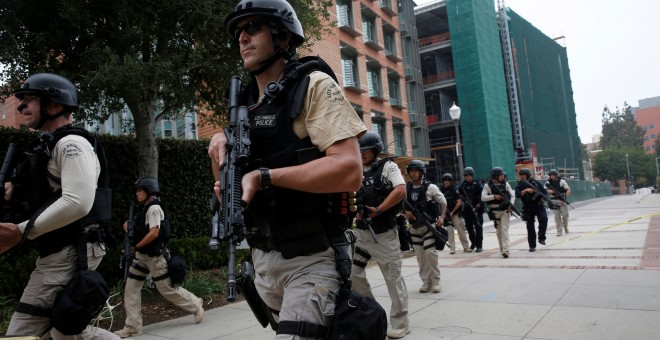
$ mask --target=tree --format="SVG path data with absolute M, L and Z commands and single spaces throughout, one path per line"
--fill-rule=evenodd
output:
M 596 155 L 593 166 L 594 176 L 604 180 L 615 181 L 619 179 L 626 179 L 628 182 L 628 167 L 630 170 L 630 175 L 633 179 L 633 182 L 636 187 L 640 187 L 652 184 L 656 172 L 655 165 L 655 158 L 647 154 L 640 148 L 615 148 L 611 147 L 600 152 Z M 626 155 L 628 155 L 628 163 L 626 166 Z
M 127 107 L 133 115 L 136 138 L 140 147 L 138 153 L 139 175 L 158 176 L 158 152 L 155 141 L 155 123 L 166 117 L 173 118 L 185 111 L 225 112 L 224 100 L 225 88 L 231 75 L 244 74 L 238 53 L 231 48 L 224 27 L 224 19 L 238 0 L 223 1 L 211 0 L 171 0 L 149 1 L 118 0 L 112 1 L 58 0 L 4 0 L 0 6 L 0 64 L 4 66 L 0 72 L 0 82 L 5 84 L 0 95 L 6 96 L 12 93 L 28 75 L 39 72 L 52 72 L 69 77 L 79 86 L 82 110 L 75 113 L 77 119 L 104 121 L 113 113 Z M 321 29 L 320 20 L 329 18 L 327 8 L 333 3 L 328 0 L 290 0 L 297 12 L 308 37 L 320 38 Z
M 630 105 L 625 102 L 620 110 L 617 106 L 616 111 L 611 111 L 608 106 L 604 107 L 602 115 L 602 137 L 600 141 L 600 145 L 602 150 L 612 147 L 618 148 L 635 147 L 642 148 L 644 132 L 637 124 Z
M 657 136 L 654 144 L 655 156 L 658 157 L 660 156 L 660 136 Z

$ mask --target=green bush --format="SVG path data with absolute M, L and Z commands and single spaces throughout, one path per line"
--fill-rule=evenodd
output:
M 159 139 L 159 179 L 162 197 L 169 216 L 172 228 L 172 238 L 169 243 L 174 253 L 185 257 L 189 265 L 197 269 L 219 268 L 227 263 L 227 252 L 225 247 L 216 252 L 211 252 L 207 246 L 210 227 L 209 199 L 212 192 L 213 178 L 207 151 L 208 141 L 165 139 Z M 108 253 L 98 269 L 111 286 L 123 276 L 119 267 L 119 258 L 124 236 L 122 225 L 127 218 L 129 202 L 134 202 L 135 192 L 134 183 L 138 176 L 137 165 L 137 145 L 134 137 L 101 135 L 99 139 L 105 149 L 110 177 L 110 185 L 113 191 L 113 217 L 111 222 L 105 225 L 117 242 L 113 245 L 109 245 Z M 13 274 L 4 276 L 0 283 L 0 296 L 16 297 L 16 291 L 21 293 L 35 264 L 36 252 L 27 245 L 17 247 L 0 256 L 0 272 Z M 4 159 L 8 144 L 13 142 L 26 147 L 37 134 L 33 132 L 0 127 L 0 159 Z

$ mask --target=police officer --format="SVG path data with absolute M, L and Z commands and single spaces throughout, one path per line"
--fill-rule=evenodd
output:
M 396 163 L 387 158 L 379 159 L 378 156 L 385 150 L 379 134 L 373 131 L 369 131 L 359 138 L 360 151 L 362 156 L 364 178 L 363 183 L 364 203 L 368 211 L 375 237 L 364 223 L 365 216 L 360 216 L 361 220 L 356 223 L 358 236 L 352 269 L 353 289 L 359 293 L 373 298 L 371 287 L 367 279 L 365 268 L 370 259 L 375 260 L 382 272 L 392 303 L 390 314 L 390 323 L 392 328 L 386 332 L 389 338 L 403 338 L 406 334 L 410 333 L 408 315 L 408 298 L 406 286 L 401 274 L 402 256 L 399 246 L 398 234 L 395 222 L 395 216 L 401 209 L 401 202 L 406 196 L 405 181 Z
M 446 216 L 447 202 L 444 196 L 436 185 L 432 183 L 425 178 L 425 164 L 420 160 L 411 160 L 406 168 L 408 175 L 411 179 L 406 185 L 407 200 L 410 205 L 420 213 L 425 213 L 436 227 L 442 227 L 442 222 Z M 424 293 L 431 291 L 438 294 L 441 290 L 440 275 L 440 270 L 438 262 L 438 255 L 436 251 L 436 240 L 428 229 L 427 225 L 421 221 L 417 221 L 413 211 L 406 209 L 405 214 L 412 224 L 411 233 L 412 242 L 419 267 L 419 275 L 423 285 L 419 288 L 419 292 Z
M 515 193 L 509 184 L 505 179 L 505 171 L 500 167 L 493 167 L 491 170 L 491 178 L 484 187 L 482 193 L 481 198 L 488 206 L 489 217 L 493 220 L 501 254 L 505 258 L 509 258 L 509 221 L 511 213 L 511 206 L 515 201 Z
M 328 206 L 328 193 L 359 191 L 362 175 L 357 137 L 367 130 L 344 94 L 326 63 L 314 57 L 311 73 L 298 74 L 301 63 L 291 57 L 305 40 L 301 24 L 293 8 L 285 0 L 242 0 L 225 20 L 226 31 L 239 47 L 244 66 L 253 77 L 244 92 L 246 104 L 250 106 L 251 139 L 249 169 L 242 177 L 242 200 L 247 202 L 246 225 L 249 229 L 248 241 L 251 247 L 255 273 L 254 283 L 259 294 L 278 322 L 277 338 L 324 338 L 326 334 L 300 334 L 305 330 L 331 325 L 340 284 L 334 249 L 329 245 L 348 223 L 345 213 Z M 212 138 L 209 149 L 216 181 L 225 160 L 226 137 L 221 132 Z M 218 195 L 222 183 L 216 182 L 215 190 Z
M 453 183 L 453 176 L 446 172 L 442 177 L 442 185 L 440 189 L 447 201 L 447 208 L 449 211 L 449 216 L 445 219 L 441 216 L 443 219 L 448 231 L 449 237 L 448 243 L 450 247 L 450 254 L 455 254 L 455 231 L 458 232 L 459 238 L 465 253 L 473 252 L 468 243 L 465 226 L 461 217 L 462 205 L 462 199 L 457 187 Z
M 471 167 L 466 167 L 463 171 L 464 180 L 459 187 L 459 191 L 464 202 L 463 207 L 463 216 L 465 224 L 471 243 L 470 249 L 476 248 L 476 252 L 483 252 L 483 219 L 484 205 L 481 199 L 481 194 L 483 190 L 483 187 L 480 182 L 474 180 L 474 169 Z M 472 209 L 472 211 L 465 211 L 468 209 Z
M 523 212 L 527 230 L 528 237 L 529 251 L 534 252 L 536 248 L 536 242 L 535 217 L 539 223 L 538 230 L 538 242 L 545 246 L 547 224 L 548 220 L 546 209 L 542 195 L 548 195 L 542 184 L 535 180 L 532 176 L 531 170 L 527 168 L 521 168 L 519 171 L 519 181 L 515 189 L 516 197 L 521 198 L 523 205 Z
M 124 292 L 124 300 L 126 315 L 124 328 L 115 332 L 120 338 L 142 335 L 141 292 L 147 275 L 151 274 L 158 292 L 170 302 L 193 315 L 195 323 L 200 323 L 204 318 L 203 300 L 180 286 L 172 284 L 168 272 L 168 263 L 166 257 L 170 255 L 167 246 L 168 236 L 171 231 L 167 217 L 162 207 L 162 203 L 159 197 L 160 189 L 158 181 L 152 177 L 145 176 L 138 178 L 134 185 L 136 189 L 136 200 L 142 205 L 140 210 L 133 216 L 134 232 L 134 238 L 131 242 L 134 258 L 130 266 Z M 128 220 L 123 226 L 125 233 L 128 229 Z
M 25 126 L 41 131 L 28 157 L 17 170 L 16 187 L 7 182 L 5 187 L 11 198 L 22 202 L 21 220 L 17 224 L 0 222 L 0 254 L 18 244 L 22 238 L 33 240 L 39 255 L 36 264 L 8 326 L 6 335 L 19 335 L 30 334 L 42 336 L 50 330 L 50 336 L 56 339 L 74 339 L 76 335 L 66 336 L 51 326 L 48 315 L 58 292 L 64 288 L 78 270 L 77 256 L 86 256 L 88 269 L 95 270 L 105 254 L 102 233 L 97 223 L 86 225 L 82 218 L 91 214 L 101 167 L 92 145 L 84 135 L 70 133 L 69 117 L 79 106 L 77 89 L 69 79 L 52 73 L 39 73 L 29 77 L 15 94 L 20 100 L 17 110 L 25 116 Z M 115 334 L 89 326 L 77 337 L 115 339 Z M 79 255 L 74 244 L 79 240 L 86 241 L 86 252 Z M 48 201 L 54 194 L 56 198 L 55 202 Z
M 558 176 L 558 173 L 556 169 L 551 169 L 549 172 L 549 178 L 545 184 L 545 187 L 547 191 L 551 196 L 552 201 L 557 209 L 553 209 L 556 226 L 557 236 L 562 236 L 562 229 L 567 234 L 569 233 L 568 226 L 568 221 L 569 215 L 567 202 L 567 198 L 571 193 L 571 189 L 565 180 Z

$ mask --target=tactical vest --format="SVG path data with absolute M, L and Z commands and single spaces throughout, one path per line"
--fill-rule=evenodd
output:
M 540 183 L 532 178 L 527 181 L 529 185 L 523 185 L 523 189 L 528 188 L 536 189 L 533 193 L 529 193 L 521 197 L 522 203 L 524 205 L 537 205 L 543 203 L 543 198 L 540 193 L 543 189 Z
M 160 255 L 163 249 L 167 244 L 169 240 L 171 231 L 168 216 L 165 208 L 160 199 L 156 198 L 149 203 L 143 206 L 141 210 L 134 216 L 134 237 L 131 241 L 132 246 L 134 246 L 140 242 L 148 233 L 150 229 L 146 222 L 146 213 L 151 206 L 157 205 L 161 206 L 165 215 L 164 219 L 160 221 L 158 237 L 147 245 L 137 250 L 139 252 L 153 257 Z
M 554 192 L 552 195 L 552 198 L 560 198 L 560 194 L 562 194 L 566 192 L 564 188 L 561 185 L 561 178 L 558 178 L 555 180 L 548 179 L 548 182 L 551 188 Z
M 506 182 L 501 182 L 496 185 L 491 179 L 487 184 L 489 187 L 492 195 L 498 194 L 504 196 L 510 201 L 511 196 L 510 192 L 506 188 Z M 508 207 L 502 205 L 505 200 L 492 200 L 487 202 L 490 205 L 499 205 L 499 210 L 503 210 Z
M 440 187 L 440 189 L 447 201 L 447 206 L 448 212 L 452 211 L 456 205 L 458 200 L 460 197 L 457 193 L 457 189 L 453 184 L 448 188 L 444 187 L 444 185 Z
M 332 240 L 340 236 L 342 230 L 348 226 L 349 216 L 345 205 L 337 202 L 337 197 L 346 197 L 345 193 L 329 194 L 316 194 L 276 187 L 257 191 L 247 211 L 246 222 L 248 229 L 248 241 L 250 245 L 266 251 L 271 250 L 281 251 L 284 258 L 311 254 L 325 250 L 330 246 Z M 272 100 L 265 100 L 250 111 L 250 137 L 251 141 L 249 161 L 246 172 L 262 167 L 273 169 L 304 164 L 323 155 L 308 137 L 303 139 L 298 138 L 293 131 L 293 121 L 300 114 L 309 83 L 309 73 L 318 69 L 327 73 L 336 78 L 326 63 L 317 58 L 304 58 L 299 61 L 288 62 L 283 79 L 288 79 L 277 92 L 267 95 Z M 249 96 L 244 102 L 253 103 L 258 96 L 254 80 L 243 93 Z
M 369 170 L 363 172 L 363 186 L 364 204 L 371 207 L 378 207 L 389 195 L 394 190 L 392 183 L 383 177 L 382 172 L 386 163 L 391 161 L 388 157 L 374 162 Z M 399 210 L 394 206 L 371 219 L 371 226 L 375 233 L 381 233 L 395 227 L 395 217 Z M 361 227 L 360 222 L 356 226 Z
M 466 197 L 475 209 L 477 205 L 481 205 L 479 209 L 483 209 L 483 205 L 481 200 L 481 196 L 483 188 L 481 185 L 476 182 L 468 183 L 464 180 L 459 187 L 459 191 L 461 194 L 466 195 Z
M 423 180 L 422 184 L 419 188 L 414 188 L 412 181 L 407 183 L 406 187 L 407 195 L 407 199 L 411 206 L 416 209 L 420 212 L 424 212 L 431 217 L 433 221 L 437 220 L 440 214 L 438 205 L 435 201 L 426 199 L 426 195 L 428 188 L 431 183 L 427 180 Z
M 83 129 L 65 125 L 55 130 L 53 134 L 42 131 L 32 144 L 25 160 L 17 166 L 17 173 L 14 180 L 15 188 L 12 200 L 17 208 L 13 220 L 19 222 L 31 218 L 42 206 L 52 204 L 62 195 L 61 190 L 52 191 L 48 179 L 60 183 L 60 179 L 49 173 L 47 168 L 51 155 L 51 151 L 62 138 L 70 134 L 78 135 L 87 139 L 96 151 L 100 151 L 97 156 L 101 165 L 101 172 L 98 184 L 104 181 L 107 186 L 107 166 L 102 148 L 91 133 Z M 95 200 L 92 210 L 84 217 L 65 226 L 44 234 L 34 239 L 39 256 L 43 257 L 59 251 L 65 246 L 74 244 L 77 237 L 86 225 L 106 219 L 111 213 L 110 199 L 104 199 L 102 204 Z M 103 214 L 103 218 L 94 218 L 92 223 L 88 223 L 87 216 L 99 216 Z

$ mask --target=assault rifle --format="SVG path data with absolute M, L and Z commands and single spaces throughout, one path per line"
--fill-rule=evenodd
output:
M 544 186 L 549 189 L 555 191 L 555 194 L 559 200 L 565 203 L 573 209 L 575 209 L 574 208 L 570 202 L 567 199 L 565 192 L 559 192 L 547 182 L 546 182 Z
M 362 224 L 367 227 L 371 234 L 375 243 L 378 243 L 375 232 L 372 227 L 371 219 L 369 216 L 370 212 L 368 208 L 364 203 L 364 198 L 365 194 L 364 185 L 360 190 L 357 195 L 358 206 L 360 211 L 360 215 Z
M 4 201 L 4 185 L 6 181 L 7 174 L 9 173 L 11 166 L 13 162 L 17 147 L 15 143 L 10 143 L 7 150 L 4 160 L 0 169 L 0 186 L 2 186 L 3 194 L 2 196 Z
M 556 204 L 551 201 L 550 197 L 546 194 L 544 194 L 534 186 L 527 180 L 522 179 L 524 180 L 519 181 L 524 184 L 529 188 L 530 188 L 534 190 L 534 195 L 542 198 L 542 200 L 546 201 L 550 209 L 557 209 L 559 208 Z M 532 199 L 537 200 L 536 196 Z
M 573 209 L 575 209 L 569 201 L 568 201 L 565 193 L 559 193 L 559 197 L 561 201 L 565 203 Z
M 494 190 L 498 191 L 493 193 L 499 195 L 500 195 L 505 206 L 506 206 L 510 208 L 513 215 L 517 217 L 521 217 L 522 213 L 514 206 L 504 193 L 501 192 L 497 185 L 491 185 L 487 184 L 491 189 L 492 192 Z
M 465 196 L 465 202 L 468 208 L 468 209 L 473 215 L 475 219 L 475 223 L 481 227 L 479 224 L 480 220 L 478 215 L 477 208 L 473 205 L 467 192 L 460 184 L 459 186 L 459 190 L 461 190 Z
M 237 287 L 236 278 L 236 246 L 242 242 L 246 235 L 244 220 L 242 209 L 246 203 L 241 199 L 242 191 L 241 183 L 244 167 L 248 164 L 250 140 L 250 124 L 248 116 L 248 108 L 241 104 L 242 83 L 239 77 L 235 76 L 230 80 L 229 95 L 229 127 L 224 130 L 227 141 L 226 145 L 225 164 L 220 172 L 222 202 L 212 203 L 213 216 L 209 244 L 210 250 L 218 250 L 220 241 L 227 242 L 229 252 L 228 265 L 227 300 L 231 302 L 236 300 Z
M 448 239 L 448 234 L 447 229 L 441 228 L 442 232 L 435 228 L 435 225 L 428 220 L 430 220 L 429 216 L 425 213 L 420 211 L 412 206 L 405 198 L 403 201 L 405 210 L 413 211 L 412 212 L 417 222 L 421 222 L 426 225 L 429 230 L 432 234 L 435 240 L 436 244 L 436 249 L 440 250 L 444 249 L 444 245 L 447 245 L 449 248 Z
M 129 269 L 131 265 L 134 255 L 131 250 L 131 243 L 134 237 L 134 225 L 133 212 L 134 206 L 130 203 L 127 224 L 127 229 L 126 234 L 124 240 L 124 247 L 123 252 L 120 258 L 120 268 L 123 269 L 123 279 L 127 280 Z

